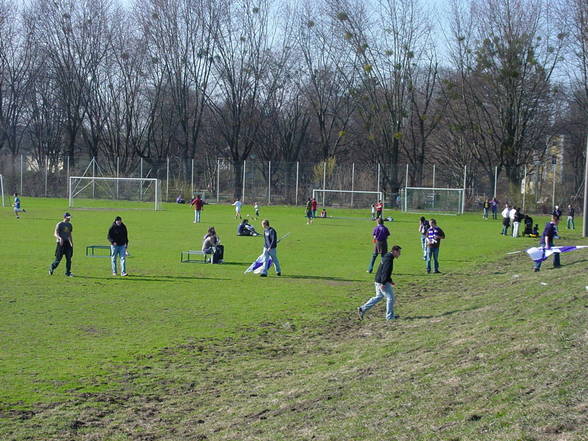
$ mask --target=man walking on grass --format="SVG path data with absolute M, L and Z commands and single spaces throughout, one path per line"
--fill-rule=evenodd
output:
M 117 216 L 114 221 L 108 232 L 107 238 L 111 244 L 111 257 L 112 275 L 117 276 L 117 255 L 120 259 L 121 269 L 121 276 L 127 276 L 126 267 L 126 251 L 128 244 L 128 234 L 127 229 L 120 216 Z
M 559 219 L 556 215 L 552 215 L 550 222 L 546 223 L 545 228 L 540 241 L 540 246 L 545 250 L 549 250 L 554 244 L 554 239 L 557 234 L 557 226 L 559 223 Z M 560 253 L 553 253 L 553 267 L 558 268 L 561 266 L 560 261 Z M 542 261 L 536 261 L 534 264 L 534 271 L 539 272 L 541 268 Z
M 73 228 L 70 222 L 72 215 L 66 212 L 62 221 L 57 224 L 54 231 L 54 236 L 57 240 L 54 262 L 50 266 L 49 271 L 49 275 L 53 275 L 64 255 L 66 258 L 66 270 L 65 275 L 68 277 L 73 277 L 71 270 L 71 262 L 73 254 L 73 239 L 72 232 Z
M 384 256 L 388 251 L 387 239 L 390 234 L 388 228 L 384 225 L 384 221 L 382 217 L 378 217 L 376 220 L 377 225 L 374 229 L 372 234 L 373 234 L 374 251 L 369 265 L 368 266 L 367 272 L 371 273 L 378 255 Z
M 364 317 L 365 313 L 379 302 L 385 297 L 387 301 L 386 312 L 386 320 L 393 320 L 397 318 L 394 314 L 394 307 L 395 299 L 393 289 L 396 285 L 392 280 L 391 275 L 393 268 L 393 260 L 401 255 L 401 247 L 397 245 L 392 247 L 391 252 L 385 254 L 378 268 L 375 278 L 375 289 L 376 295 L 367 301 L 365 304 L 358 308 L 358 316 L 361 321 Z
M 262 277 L 267 277 L 267 273 L 270 265 L 270 259 L 271 257 L 271 262 L 275 267 L 276 275 L 281 277 L 281 268 L 279 260 L 277 256 L 277 246 L 278 242 L 276 230 L 270 226 L 269 220 L 266 219 L 262 221 L 262 226 L 264 229 L 264 256 L 263 269 L 260 275 Z

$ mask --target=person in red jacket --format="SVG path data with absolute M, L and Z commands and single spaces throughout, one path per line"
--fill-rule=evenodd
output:
M 194 222 L 195 223 L 199 223 L 201 219 L 201 212 L 203 208 L 204 203 L 200 195 L 197 195 L 191 202 L 192 207 L 193 205 L 195 215 Z
M 316 199 L 314 198 L 313 197 L 311 201 L 312 217 L 315 218 L 316 218 L 317 206 L 318 205 Z

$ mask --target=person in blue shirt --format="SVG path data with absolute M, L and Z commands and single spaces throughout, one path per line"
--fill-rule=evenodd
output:
M 557 226 L 559 223 L 559 219 L 556 215 L 552 215 L 550 222 L 546 223 L 545 228 L 541 237 L 540 244 L 541 247 L 548 250 L 554 245 L 554 239 L 557 234 Z M 560 261 L 560 253 L 553 253 L 553 267 L 558 268 L 561 266 Z M 540 272 L 542 262 L 537 260 L 534 264 L 534 272 Z
M 261 222 L 264 229 L 264 258 L 263 269 L 260 275 L 262 277 L 267 277 L 267 273 L 270 265 L 270 256 L 271 258 L 271 262 L 275 267 L 276 275 L 281 277 L 281 268 L 279 260 L 277 256 L 277 249 L 278 239 L 276 230 L 270 226 L 269 220 L 265 219 Z
M 18 219 L 20 218 L 19 213 L 24 212 L 26 212 L 26 210 L 22 209 L 21 206 L 21 201 L 17 193 L 14 193 L 13 211 L 14 211 L 16 218 Z

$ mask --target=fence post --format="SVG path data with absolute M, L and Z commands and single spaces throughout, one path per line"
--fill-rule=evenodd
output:
M 144 200 L 143 199 L 143 180 L 142 182 L 143 174 L 143 158 L 140 158 L 140 178 L 141 180 L 139 181 L 140 189 L 140 201 Z
M 195 194 L 194 181 L 194 158 L 192 158 L 191 161 L 191 198 L 193 198 Z
M 376 190 L 379 194 L 380 190 L 380 163 L 378 163 L 377 166 L 377 190 Z
M 244 160 L 243 162 L 243 166 L 242 181 L 243 179 L 242 185 L 242 189 L 241 202 L 244 203 L 245 195 L 246 176 L 246 160 Z
M 166 202 L 169 201 L 169 156 L 166 156 Z
M 583 237 L 588 237 L 588 136 L 587 138 L 586 152 L 585 163 L 585 167 L 584 190 L 584 194 L 583 215 Z
M 67 158 L 67 162 L 66 177 L 66 182 L 68 194 L 69 195 L 70 188 L 69 183 L 70 179 L 70 157 L 68 154 Z
M 434 190 L 436 183 L 436 166 L 437 165 L 433 164 L 433 174 L 432 187 Z
M 298 190 L 299 184 L 299 161 L 297 161 L 296 166 L 296 180 L 295 199 L 295 204 L 297 207 L 298 203 L 298 194 L 299 188 Z
M 325 203 L 325 196 L 326 192 L 324 191 L 326 188 L 326 172 L 327 164 L 325 159 L 323 169 L 323 195 L 322 204 L 324 207 Z
M 355 169 L 355 165 L 356 164 L 352 163 L 352 167 L 351 184 L 351 192 L 352 190 L 351 197 L 351 206 L 353 209 L 354 197 L 354 192 L 353 194 L 354 189 L 354 185 Z
M 220 189 L 220 160 L 221 159 L 217 158 L 217 171 L 216 194 L 217 203 L 219 203 Z
M 92 177 L 95 178 L 96 176 L 96 169 L 95 171 L 96 166 L 96 162 L 95 157 L 92 157 Z M 95 199 L 95 179 L 93 179 L 92 182 L 92 198 Z
M 461 210 L 461 214 L 463 214 L 465 209 L 465 204 L 467 185 L 467 165 L 464 165 L 464 173 L 463 190 L 462 205 Z
M 498 170 L 498 166 L 495 166 L 494 186 L 494 193 L 493 198 L 496 198 L 497 192 L 497 184 Z
M 527 166 L 525 163 L 524 168 L 523 188 L 523 195 L 522 208 L 522 212 L 525 213 L 526 200 L 527 184 L 526 180 L 527 176 Z
M 118 178 L 120 177 L 120 158 L 121 157 L 117 156 L 116 161 L 116 179 L 117 177 L 116 184 L 116 198 L 118 201 L 119 197 L 119 182 Z
M 20 193 L 22 196 L 23 190 L 23 156 L 21 153 L 20 157 L 21 155 L 20 173 Z
M 271 203 L 271 161 L 268 161 L 268 205 L 272 204 Z
M 406 166 L 406 170 L 405 183 L 405 187 L 406 187 L 410 186 L 408 185 L 409 169 L 409 165 L 407 162 Z
M 49 163 L 49 159 L 47 155 L 45 158 L 45 191 L 44 193 L 46 198 L 48 195 L 48 177 Z
M 557 161 L 555 156 L 553 156 L 552 159 L 552 207 L 555 207 L 555 201 L 556 181 L 556 165 Z

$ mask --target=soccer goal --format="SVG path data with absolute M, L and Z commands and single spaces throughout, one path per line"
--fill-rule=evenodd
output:
M 68 191 L 69 207 L 78 207 L 89 206 L 96 207 L 99 205 L 113 206 L 113 201 L 125 201 L 142 202 L 156 210 L 161 209 L 161 183 L 159 179 L 151 178 L 129 178 L 74 176 L 70 176 L 68 186 Z M 102 201 L 102 204 L 94 202 L 88 204 L 88 200 L 95 200 Z
M 402 210 L 405 212 L 434 212 L 456 214 L 463 214 L 464 210 L 464 188 L 438 188 L 416 187 L 405 187 L 403 193 Z
M 384 194 L 380 191 L 339 190 L 326 189 L 312 189 L 312 197 L 316 199 L 322 206 L 332 206 L 355 207 L 367 208 L 379 200 L 384 201 Z
M 4 188 L 3 177 L 4 176 L 0 175 L 0 191 L 2 207 L 5 207 Z

